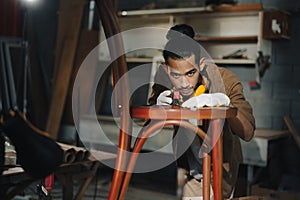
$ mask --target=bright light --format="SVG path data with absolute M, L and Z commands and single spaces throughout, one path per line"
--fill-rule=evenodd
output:
M 121 14 L 122 16 L 126 16 L 128 14 L 127 11 L 122 11 Z
M 34 4 L 40 0 L 20 0 L 24 3 L 27 4 Z

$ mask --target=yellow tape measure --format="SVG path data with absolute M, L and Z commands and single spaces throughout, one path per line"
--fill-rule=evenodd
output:
M 200 85 L 196 90 L 194 93 L 194 96 L 198 96 L 204 93 L 205 93 L 206 89 L 207 88 L 203 85 Z

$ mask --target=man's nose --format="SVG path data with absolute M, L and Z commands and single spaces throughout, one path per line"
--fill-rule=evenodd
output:
M 183 88 L 186 87 L 188 87 L 190 85 L 188 79 L 184 76 L 182 76 L 181 82 L 182 80 L 182 84 L 181 84 Z

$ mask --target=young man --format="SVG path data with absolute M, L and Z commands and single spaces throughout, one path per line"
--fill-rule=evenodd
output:
M 168 41 L 163 52 L 163 56 L 165 61 L 158 70 L 155 76 L 155 83 L 152 88 L 152 94 L 149 100 L 149 104 L 165 105 L 172 104 L 171 90 L 175 90 L 179 92 L 183 100 L 183 107 L 191 108 L 207 106 L 230 105 L 237 108 L 238 112 L 236 117 L 225 120 L 223 128 L 223 194 L 226 199 L 232 195 L 238 173 L 238 169 L 239 165 L 242 160 L 242 153 L 239 138 L 248 141 L 253 137 L 255 128 L 255 120 L 253 116 L 251 105 L 246 100 L 243 91 L 243 87 L 238 77 L 228 70 L 224 68 L 218 67 L 212 63 L 206 62 L 203 57 L 200 60 L 201 51 L 201 47 L 199 43 L 193 40 L 194 34 L 193 28 L 187 25 L 177 25 L 171 28 L 167 35 Z M 192 139 L 187 136 L 192 134 L 186 129 L 176 127 L 175 130 L 175 135 L 182 131 L 180 138 L 173 142 L 175 154 L 178 158 L 177 162 L 179 167 L 186 169 L 188 177 L 188 182 L 184 185 L 183 197 L 187 199 L 201 199 L 202 194 L 201 187 L 202 168 L 201 163 L 201 146 L 202 142 L 200 138 L 196 137 Z M 205 93 L 198 96 L 194 96 L 194 92 L 199 85 L 204 85 L 206 89 Z M 178 151 L 184 143 L 185 140 L 190 140 L 188 149 L 182 153 Z

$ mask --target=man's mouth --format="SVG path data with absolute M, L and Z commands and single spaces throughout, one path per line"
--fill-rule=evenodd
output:
M 194 91 L 192 87 L 188 87 L 190 88 L 184 88 L 179 90 L 182 95 L 186 96 L 191 95 Z

